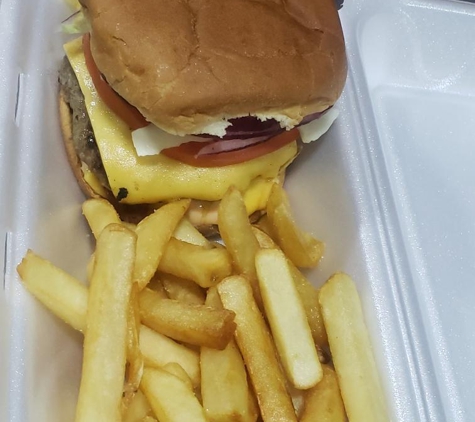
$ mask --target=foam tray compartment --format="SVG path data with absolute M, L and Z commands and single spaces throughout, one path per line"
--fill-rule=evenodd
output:
M 475 98 L 475 4 L 443 0 L 347 0 L 340 12 L 347 43 L 350 77 L 338 106 L 342 114 L 326 136 L 306 149 L 289 172 L 287 188 L 299 222 L 327 244 L 327 252 L 320 267 L 308 275 L 317 286 L 338 269 L 348 272 L 357 283 L 393 422 L 471 422 L 475 420 L 475 331 L 472 324 L 475 319 Z M 56 74 L 66 37 L 59 32 L 59 23 L 70 13 L 60 0 L 38 0 L 27 2 L 2 0 L 0 10 L 0 85 L 2 96 L 0 107 L 0 267 L 4 270 L 0 296 L 0 420 L 12 422 L 61 422 L 73 420 L 79 382 L 82 338 L 52 316 L 20 286 L 15 268 L 29 247 L 71 273 L 84 279 L 86 262 L 93 246 L 79 208 L 83 198 L 67 165 L 58 129 Z

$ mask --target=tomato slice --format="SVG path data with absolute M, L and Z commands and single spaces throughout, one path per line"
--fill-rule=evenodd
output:
M 139 129 L 148 125 L 149 124 L 140 112 L 112 89 L 110 85 L 106 82 L 94 61 L 91 53 L 90 44 L 90 34 L 86 33 L 82 39 L 85 58 L 87 68 L 91 76 L 94 85 L 99 95 L 106 105 L 120 118 L 125 121 L 131 130 Z
M 197 167 L 220 167 L 245 162 L 262 156 L 270 153 L 296 140 L 299 135 L 298 129 L 292 129 L 292 130 L 284 132 L 263 142 L 246 147 L 242 149 L 226 152 L 204 155 L 199 155 L 200 150 L 206 146 L 216 142 L 230 142 L 225 140 L 212 141 L 208 142 L 189 142 L 175 147 L 164 149 L 161 153 L 170 158 Z

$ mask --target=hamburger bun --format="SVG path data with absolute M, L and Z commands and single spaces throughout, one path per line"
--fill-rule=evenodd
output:
M 333 105 L 342 91 L 347 71 L 344 41 L 339 19 L 333 0 L 225 0 L 198 0 L 183 2 L 172 0 L 81 0 L 91 24 L 91 52 L 98 67 L 112 88 L 142 113 L 146 119 L 168 132 L 180 135 L 206 133 L 223 136 L 228 119 L 251 115 L 263 119 L 273 118 L 287 128 L 295 126 L 307 115 L 324 110 Z

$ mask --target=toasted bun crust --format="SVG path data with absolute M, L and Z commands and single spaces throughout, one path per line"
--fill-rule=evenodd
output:
M 274 118 L 290 129 L 306 115 L 325 109 L 336 101 L 340 95 L 346 78 L 347 68 L 343 35 L 334 0 L 139 0 L 82 0 L 91 23 L 91 51 L 97 65 L 113 88 L 128 101 L 139 109 L 148 120 L 171 133 L 210 133 L 222 135 L 227 124 L 226 119 L 252 114 L 262 118 Z

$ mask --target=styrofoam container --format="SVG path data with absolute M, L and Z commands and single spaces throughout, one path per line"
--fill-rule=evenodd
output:
M 307 147 L 289 172 L 287 187 L 300 224 L 326 242 L 327 252 L 320 267 L 308 275 L 319 286 L 333 271 L 344 270 L 356 280 L 393 422 L 475 422 L 475 4 L 444 0 L 347 0 L 340 13 L 346 38 L 350 70 L 346 88 L 338 106 L 342 114 L 324 139 Z M 56 75 L 66 37 L 59 32 L 59 24 L 69 13 L 60 0 L 2 1 L 0 5 L 0 200 L 0 266 L 4 271 L 0 295 L 0 421 L 16 422 L 73 421 L 80 374 L 82 337 L 50 314 L 21 287 L 15 269 L 28 247 L 79 278 L 85 279 L 85 264 L 93 246 L 80 207 L 83 198 L 66 162 L 58 128 Z

